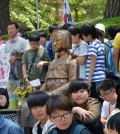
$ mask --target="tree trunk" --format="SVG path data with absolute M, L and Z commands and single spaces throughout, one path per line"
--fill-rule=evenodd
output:
M 120 16 L 120 0 L 107 0 L 106 7 L 104 14 L 104 18 L 110 18 Z
M 9 4 L 10 0 L 0 0 L 0 28 L 4 35 L 5 34 L 7 33 L 7 25 L 10 20 L 9 8 Z

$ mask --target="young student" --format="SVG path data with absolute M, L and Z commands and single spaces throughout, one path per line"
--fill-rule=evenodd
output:
M 0 113 L 0 134 L 23 134 L 22 128 L 17 124 L 8 119 L 4 118 Z M 9 104 L 9 99 L 8 94 L 6 89 L 2 88 L 0 88 L 0 109 L 3 109 L 8 108 Z
M 36 80 L 34 79 L 39 79 L 41 83 L 44 83 L 45 79 L 45 75 L 42 74 L 42 70 L 44 66 L 49 64 L 49 59 L 47 55 L 46 51 L 44 51 L 44 48 L 39 48 L 39 37 L 37 34 L 33 34 L 29 36 L 30 48 L 29 50 L 25 51 L 24 55 L 23 53 L 22 62 L 22 69 L 23 75 L 26 81 L 27 81 L 29 77 L 29 81 Z M 38 89 L 40 88 L 39 86 Z
M 102 81 L 101 81 L 98 87 L 98 91 L 100 92 L 100 96 L 103 100 L 104 98 L 103 107 L 102 105 L 101 120 L 102 124 L 105 125 L 107 121 L 107 119 L 112 111 L 115 109 L 116 105 L 117 97 L 116 90 L 116 86 L 114 80 L 110 79 L 106 79 Z
M 86 79 L 88 82 L 89 86 L 91 86 L 91 97 L 95 98 L 99 98 L 98 92 L 96 88 L 100 82 L 100 81 L 105 79 L 105 61 L 104 50 L 103 46 L 99 40 L 97 38 L 97 32 L 95 26 L 91 24 L 87 23 L 85 24 L 81 27 L 81 29 L 82 37 L 84 41 L 89 42 L 88 55 L 86 66 Z
M 90 89 L 88 84 L 86 83 L 88 82 L 83 80 L 83 79 L 77 78 L 79 79 L 72 80 L 70 83 L 69 87 L 69 91 L 72 101 L 73 99 L 74 105 L 73 110 L 72 110 L 75 116 L 75 118 L 76 118 L 84 124 L 89 130 L 95 134 L 101 134 L 103 133 L 102 124 L 100 121 L 100 115 L 101 111 L 100 108 L 100 104 L 98 100 L 94 98 L 89 97 L 90 93 Z M 98 130 L 99 128 L 99 132 Z
M 28 97 L 27 102 L 28 106 L 34 117 L 38 120 L 39 120 L 34 126 L 32 132 L 34 134 L 48 134 L 49 131 L 55 127 L 51 121 L 50 123 L 50 121 L 47 114 L 46 113 L 46 112 L 45 108 L 47 100 L 49 99 L 49 95 L 47 93 L 40 91 L 38 91 L 33 93 Z
M 114 49 L 113 51 L 114 65 L 115 63 L 116 74 L 119 78 L 120 76 L 120 64 L 119 66 L 120 60 L 119 56 L 120 48 L 120 29 L 118 34 L 117 32 L 117 36 L 116 34 L 113 44 Z
M 51 24 L 48 29 L 49 30 L 50 40 L 50 42 L 49 40 L 47 44 L 48 46 L 48 50 L 47 48 L 48 52 L 48 56 L 50 57 L 51 61 L 55 58 L 55 53 L 53 47 L 53 39 L 54 33 L 60 29 L 58 25 L 59 24 Z
M 83 125 L 79 124 L 74 120 L 72 111 L 73 105 L 72 100 L 69 98 L 65 96 L 61 95 L 54 95 L 50 97 L 46 104 L 46 112 L 49 116 L 50 120 L 55 124 L 56 128 L 54 128 L 52 132 L 48 133 L 51 134 L 90 134 L 89 130 L 85 127 Z
M 76 58 L 79 66 L 78 77 L 81 78 L 85 79 L 86 70 L 85 66 L 88 52 L 88 44 L 84 41 L 82 39 L 80 31 L 80 28 L 76 26 L 70 26 L 68 29 L 69 33 L 70 32 L 72 36 L 72 48 L 71 50 L 72 56 Z
M 120 134 L 120 112 L 117 113 L 110 117 L 107 123 L 107 125 L 108 133 L 106 134 Z

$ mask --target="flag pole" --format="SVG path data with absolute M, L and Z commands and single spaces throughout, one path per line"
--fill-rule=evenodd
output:
M 38 0 L 36 0 L 36 15 L 37 25 L 37 29 L 38 31 L 40 27 L 39 26 L 39 22 L 38 9 Z

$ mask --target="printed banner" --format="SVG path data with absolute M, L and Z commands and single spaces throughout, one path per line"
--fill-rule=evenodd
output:
M 9 53 L 5 54 L 1 52 L 0 55 L 0 88 L 6 88 L 7 86 L 8 81 L 9 79 L 10 65 L 9 61 L 10 57 L 10 54 Z

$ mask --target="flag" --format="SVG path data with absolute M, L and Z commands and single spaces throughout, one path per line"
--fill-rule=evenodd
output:
M 63 24 L 69 23 L 70 24 L 74 24 L 74 23 L 71 13 L 70 7 L 68 1 L 69 0 L 64 0 L 64 4 L 63 15 Z

